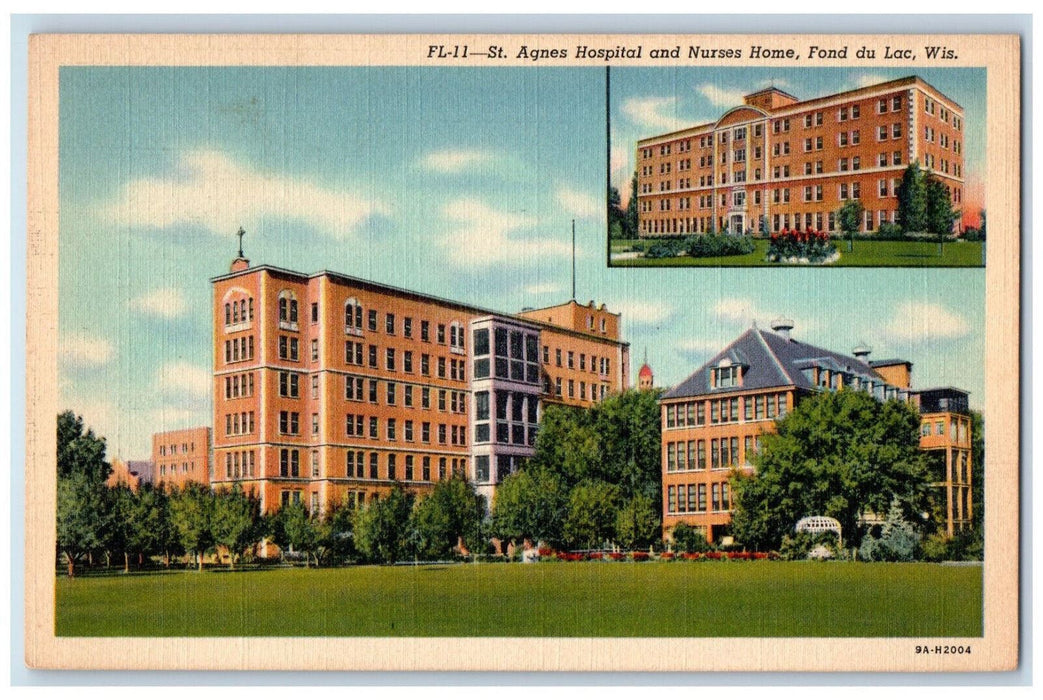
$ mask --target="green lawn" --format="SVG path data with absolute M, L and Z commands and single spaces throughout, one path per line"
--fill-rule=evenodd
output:
M 852 253 L 847 251 L 847 241 L 837 241 L 836 245 L 841 254 L 839 261 L 825 267 L 889 266 L 904 267 L 970 267 L 981 266 L 982 242 L 945 243 L 943 247 L 943 254 L 939 257 L 937 243 L 900 241 L 861 241 L 855 240 Z M 759 266 L 785 268 L 790 266 L 764 262 L 769 241 L 757 238 L 755 251 L 747 255 L 716 258 L 693 258 L 685 256 L 677 258 L 612 260 L 609 265 L 616 267 L 737 266 Z M 634 241 L 613 241 L 612 249 L 615 253 L 630 245 Z
M 218 571 L 99 576 L 57 580 L 56 633 L 60 636 L 638 636 L 869 636 L 982 636 L 982 568 L 974 565 L 760 562 L 469 564 L 411 567 L 362 567 L 316 570 L 290 569 L 226 572 Z

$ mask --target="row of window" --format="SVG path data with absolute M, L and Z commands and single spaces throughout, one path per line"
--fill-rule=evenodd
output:
M 393 453 L 368 452 L 350 449 L 345 452 L 345 478 L 380 480 L 431 481 L 433 466 L 437 471 L 438 480 L 445 480 L 450 472 L 454 475 L 462 476 L 466 473 L 467 461 L 465 457 L 456 458 L 438 457 L 436 464 L 431 456 L 403 455 Z M 285 478 L 301 478 L 300 459 L 300 450 L 292 448 L 281 448 L 279 455 L 279 476 Z M 311 454 L 311 477 L 320 477 L 319 453 L 316 449 Z M 253 475 L 253 460 L 251 451 L 250 468 L 250 475 Z
M 229 399 L 245 397 L 250 397 L 254 395 L 254 372 L 248 372 L 229 375 L 225 375 L 224 380 L 224 391 L 225 399 Z
M 436 324 L 435 342 L 442 345 L 448 344 L 451 349 L 460 352 L 465 351 L 465 335 L 463 323 L 454 321 L 449 324 L 440 323 Z M 357 299 L 351 297 L 345 304 L 344 320 L 346 332 L 358 334 L 363 331 L 363 307 Z M 384 332 L 389 335 L 396 335 L 399 329 L 398 320 L 395 313 L 387 312 L 384 316 Z M 414 335 L 414 318 L 404 316 L 401 321 L 401 333 L 404 338 L 412 339 Z M 366 313 L 366 330 L 376 332 L 379 326 L 378 311 L 370 308 Z M 427 320 L 419 320 L 419 339 L 423 342 L 431 342 L 431 323 Z
M 159 475 L 161 478 L 166 476 L 175 477 L 178 473 L 179 467 L 182 474 L 194 473 L 195 469 L 195 461 L 191 462 L 184 462 L 179 465 L 176 463 L 172 463 L 168 465 L 162 463 L 157 465 L 158 467 Z
M 251 478 L 256 476 L 256 450 L 238 450 L 236 451 L 230 451 L 225 453 L 225 477 L 228 479 Z
M 664 444 L 666 455 L 666 471 L 670 473 L 674 472 L 713 469 L 728 469 L 742 465 L 748 465 L 750 456 L 760 449 L 760 436 L 746 435 L 743 439 L 743 454 L 739 452 L 739 440 L 737 436 L 720 438 L 679 441 L 669 441 Z M 709 444 L 709 453 L 706 452 Z
M 495 427 L 495 443 L 534 446 L 538 420 L 538 399 L 536 395 L 497 389 L 495 392 L 482 391 L 475 393 L 475 412 L 474 441 L 479 444 L 493 441 L 492 431 Z
M 345 432 L 348 437 L 380 440 L 380 419 L 375 416 L 365 416 L 361 414 L 347 414 L 345 420 Z M 467 446 L 466 426 L 441 423 L 436 426 L 438 445 Z M 418 437 L 414 429 L 415 423 L 412 419 L 402 420 L 402 437 L 405 442 L 415 442 Z M 389 441 L 397 441 L 399 421 L 394 418 L 386 418 L 385 423 L 385 438 Z M 429 445 L 432 441 L 432 422 L 422 421 L 419 425 L 419 441 Z
M 837 172 L 860 170 L 862 166 L 861 156 L 837 159 L 837 169 L 829 173 L 824 172 L 824 161 L 805 161 L 803 171 L 803 175 L 831 175 Z M 903 161 L 902 150 L 878 152 L 877 167 L 900 166 Z M 675 188 L 672 180 L 660 181 L 660 192 L 690 189 L 691 178 L 678 179 Z M 773 180 L 787 179 L 791 177 L 791 165 L 775 165 L 772 170 Z M 730 178 L 731 183 L 746 183 L 746 170 L 739 170 L 731 173 Z M 699 188 L 710 187 L 714 184 L 712 174 L 699 177 Z M 757 182 L 762 180 L 762 170 L 758 167 L 753 170 L 752 181 Z M 729 183 L 729 172 L 720 172 L 719 177 L 719 184 L 725 185 Z M 652 183 L 643 183 L 643 193 L 652 193 Z M 646 199 L 647 205 L 640 211 L 652 211 L 652 205 Z M 934 167 L 930 164 L 925 162 L 925 167 Z
M 383 369 L 387 371 L 399 371 L 399 359 L 401 359 L 401 371 L 408 374 L 415 374 L 418 368 L 420 376 L 431 376 L 431 354 L 421 353 L 419 357 L 419 369 L 416 364 L 414 352 L 406 349 L 400 353 L 394 348 L 388 347 L 383 354 Z M 371 344 L 366 348 L 363 343 L 349 340 L 345 342 L 345 363 L 350 366 L 366 366 L 372 369 L 380 369 L 380 353 L 378 346 Z M 436 377 L 443 379 L 450 379 L 456 381 L 466 381 L 466 360 L 436 356 L 435 361 Z
M 965 443 L 967 440 L 967 425 L 964 421 L 949 421 L 949 439 L 954 442 Z M 933 435 L 940 436 L 945 435 L 945 420 L 939 420 L 932 421 L 923 421 L 921 425 L 921 436 L 925 437 Z
M 178 448 L 177 443 L 172 443 L 168 445 L 159 445 L 159 452 L 160 456 L 173 455 L 177 454 Z M 192 443 L 186 442 L 181 443 L 181 452 L 185 454 L 196 449 L 194 441 Z
M 751 396 L 704 400 L 668 404 L 664 406 L 666 429 L 674 428 L 697 427 L 707 425 L 707 413 L 709 413 L 709 425 L 767 420 L 785 416 L 788 410 L 788 393 L 774 393 Z
M 932 99 L 925 97 L 924 107 L 926 113 L 936 116 L 947 124 L 951 122 L 952 126 L 958 131 L 962 131 L 962 119 L 957 115 L 951 112 L 939 103 Z
M 475 456 L 475 483 L 500 483 L 508 476 L 514 473 L 524 466 L 527 459 L 519 455 L 504 455 L 481 455 Z
M 235 436 L 248 434 L 252 434 L 255 430 L 255 415 L 254 411 L 237 412 L 225 414 L 226 429 L 225 436 Z
M 250 335 L 225 340 L 224 345 L 224 360 L 226 364 L 254 359 L 254 336 Z
M 578 353 L 578 364 L 577 355 L 574 351 L 564 351 L 560 348 L 554 348 L 554 365 L 559 368 L 564 367 L 571 370 L 578 368 L 579 371 L 587 371 L 605 376 L 611 373 L 611 359 L 607 357 L 601 357 L 591 354 L 587 363 L 588 356 L 584 353 Z M 543 345 L 543 363 L 550 365 L 550 347 Z M 601 323 L 604 324 L 604 318 Z
M 379 388 L 378 380 L 348 375 L 345 379 L 345 400 L 379 404 Z M 437 411 L 464 414 L 467 409 L 467 396 L 466 392 L 443 389 L 436 389 Z M 392 406 L 398 405 L 398 383 L 385 381 L 385 405 Z M 407 408 L 413 408 L 415 404 L 415 385 L 403 384 L 402 405 Z M 428 410 L 432 409 L 432 387 L 420 386 L 420 409 Z
M 707 484 L 692 484 L 672 485 L 667 487 L 667 512 L 670 514 L 707 513 Z M 731 510 L 730 489 L 728 482 L 710 484 L 711 495 L 710 512 L 727 512 Z
M 254 301 L 252 297 L 248 297 L 230 301 L 224 304 L 224 322 L 225 326 L 229 326 L 252 321 L 254 314 Z

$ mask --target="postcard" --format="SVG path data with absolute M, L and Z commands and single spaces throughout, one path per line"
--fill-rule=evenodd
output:
M 90 35 L 33 35 L 30 45 L 26 519 L 26 662 L 31 668 L 81 669 L 665 671 L 1002 671 L 1018 667 L 1019 339 L 1020 46 L 1016 35 Z

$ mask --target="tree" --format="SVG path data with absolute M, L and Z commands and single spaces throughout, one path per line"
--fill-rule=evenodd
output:
M 129 573 L 129 556 L 131 551 L 136 551 L 136 531 L 133 520 L 136 498 L 132 490 L 126 484 L 120 484 L 114 487 L 108 488 L 107 495 L 110 512 L 109 526 L 106 535 L 106 549 L 110 552 L 121 552 L 123 556 L 125 573 Z
M 660 530 L 660 513 L 651 499 L 644 495 L 639 494 L 627 501 L 617 513 L 615 526 L 616 538 L 621 546 L 627 549 L 634 549 L 638 547 L 646 547 L 658 538 Z
M 354 522 L 355 542 L 359 552 L 369 559 L 390 564 L 400 559 L 402 555 L 408 553 L 413 539 L 411 531 L 411 514 L 413 506 L 413 496 L 405 492 L 400 486 L 395 485 L 387 495 L 369 503 L 366 507 L 356 511 Z
M 921 538 L 914 528 L 906 519 L 899 499 L 895 498 L 891 505 L 879 539 L 869 536 L 864 538 L 859 549 L 859 558 L 869 561 L 911 561 L 915 558 L 916 550 Z
M 927 226 L 927 214 L 926 193 L 923 173 L 920 168 L 918 161 L 909 164 L 903 174 L 902 180 L 896 193 L 898 201 L 897 216 L 897 222 L 905 232 L 914 232 L 925 231 Z
M 588 409 L 558 406 L 549 406 L 542 417 L 534 455 L 529 465 L 545 469 L 558 476 L 566 487 L 570 489 L 584 480 L 601 480 L 620 485 L 627 499 L 641 493 L 656 501 L 660 498 L 660 415 L 657 392 L 631 390 L 610 397 Z
M 203 571 L 203 557 L 212 547 L 214 543 L 211 521 L 214 507 L 214 499 L 210 490 L 194 482 L 189 482 L 184 489 L 171 495 L 170 506 L 171 521 L 177 533 L 180 543 L 186 552 L 193 552 L 196 557 L 199 571 Z
M 304 554 L 306 567 L 310 567 L 311 561 L 320 545 L 321 536 L 319 519 L 308 511 L 303 502 L 297 500 L 284 504 L 277 515 L 281 526 L 277 531 L 276 542 L 281 548 Z
M 764 550 L 777 548 L 799 519 L 809 515 L 825 515 L 839 520 L 846 539 L 858 540 L 860 520 L 866 515 L 885 513 L 895 498 L 910 521 L 922 522 L 920 514 L 933 511 L 926 467 L 919 446 L 920 415 L 906 403 L 895 400 L 879 403 L 866 392 L 846 389 L 837 392 L 825 392 L 803 399 L 790 414 L 776 422 L 777 432 L 763 436 L 761 453 L 754 457 L 755 474 L 747 476 L 737 472 L 733 477 L 734 506 L 733 535 L 745 546 Z
M 260 505 L 257 497 L 244 492 L 240 484 L 236 483 L 229 489 L 222 489 L 214 494 L 211 521 L 212 536 L 215 543 L 225 546 L 229 553 L 229 568 L 234 569 L 236 560 L 240 558 L 245 549 L 256 543 L 260 535 L 259 527 L 260 521 Z
M 620 488 L 614 484 L 594 480 L 581 483 L 572 489 L 569 498 L 568 512 L 563 525 L 563 537 L 566 543 L 578 548 L 593 548 L 601 546 L 603 542 L 616 539 L 615 524 L 621 498 Z
M 971 460 L 972 506 L 972 524 L 975 530 L 983 531 L 984 522 L 985 460 L 984 434 L 985 428 L 984 416 L 979 411 L 971 411 L 971 437 L 972 441 Z
M 626 210 L 624 220 L 624 227 L 625 235 L 629 238 L 637 238 L 639 234 L 638 199 L 638 179 L 636 170 L 632 177 L 631 184 L 631 191 Z
M 853 240 L 854 234 L 860 230 L 864 216 L 865 209 L 860 200 L 854 199 L 848 199 L 839 210 L 837 217 L 842 231 L 848 235 L 849 242 L 848 251 L 851 252 L 853 248 Z
M 168 499 L 166 493 L 148 483 L 142 483 L 130 504 L 129 521 L 130 525 L 127 535 L 127 545 L 130 552 L 145 557 L 166 551 L 167 544 L 173 535 L 169 518 Z
M 621 208 L 621 199 L 619 191 L 616 187 L 609 185 L 608 190 L 607 213 L 608 230 L 610 238 L 622 238 L 625 236 L 624 229 L 624 221 L 625 213 Z
M 428 559 L 443 559 L 450 556 L 460 538 L 471 552 L 478 550 L 484 542 L 485 498 L 477 493 L 472 485 L 462 478 L 455 477 L 449 480 L 438 482 L 431 493 L 419 501 L 413 514 L 418 541 L 418 556 Z
M 945 237 L 951 234 L 954 220 L 960 215 L 953 209 L 950 192 L 944 183 L 935 177 L 930 175 L 925 178 L 925 211 L 926 231 L 937 235 L 940 256 L 943 252 L 943 245 Z
M 986 240 L 986 209 L 981 209 L 980 214 L 979 237 L 982 241 Z
M 68 577 L 75 577 L 75 563 L 86 554 L 105 546 L 111 515 L 107 488 L 101 483 L 96 482 L 87 473 L 75 473 L 58 479 L 56 517 L 57 549 L 66 559 Z
M 568 491 L 559 476 L 536 465 L 532 465 L 506 477 L 497 488 L 493 505 L 493 531 L 504 540 L 519 540 L 529 539 L 535 542 L 544 541 L 557 543 L 561 541 L 562 527 L 568 500 Z
M 111 472 L 111 467 L 105 460 L 106 444 L 104 438 L 96 437 L 93 431 L 85 426 L 82 418 L 67 410 L 57 416 L 57 470 L 59 478 L 80 474 L 86 476 L 92 483 L 104 483 Z
M 335 501 L 328 504 L 327 509 L 320 521 L 319 528 L 319 540 L 316 551 L 316 563 L 327 563 L 336 558 L 344 559 L 355 554 L 353 520 L 355 515 L 354 510 L 341 501 Z

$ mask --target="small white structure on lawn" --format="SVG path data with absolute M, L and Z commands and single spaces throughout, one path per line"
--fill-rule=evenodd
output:
M 837 533 L 838 539 L 838 549 L 842 548 L 842 531 L 841 524 L 836 519 L 826 516 L 807 516 L 798 521 L 795 527 L 796 532 L 806 532 L 814 534 L 833 531 Z

